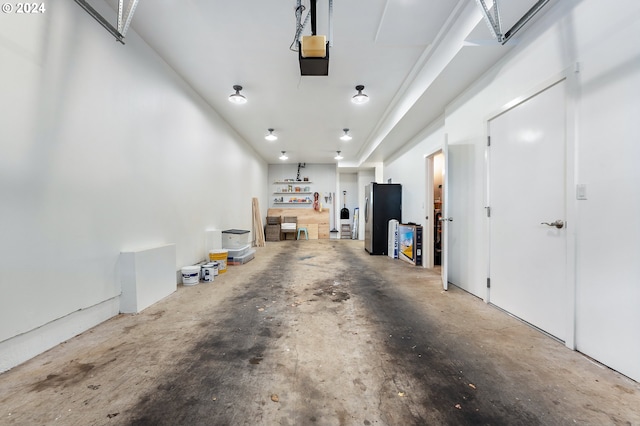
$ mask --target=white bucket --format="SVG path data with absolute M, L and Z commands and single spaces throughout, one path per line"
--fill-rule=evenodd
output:
M 212 282 L 214 281 L 215 271 L 214 265 L 211 263 L 202 266 L 201 273 L 201 280 L 204 282 Z
M 188 266 L 181 268 L 182 278 L 183 284 L 188 286 L 189 285 L 194 285 L 199 283 L 200 273 L 200 266 Z
M 211 265 L 213 265 L 214 272 L 214 276 L 217 276 L 219 273 L 219 263 L 217 262 L 212 262 Z

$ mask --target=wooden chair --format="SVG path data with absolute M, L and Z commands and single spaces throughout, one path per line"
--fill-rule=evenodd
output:
M 284 216 L 280 227 L 281 231 L 282 238 L 283 240 L 287 239 L 287 235 L 291 234 L 294 240 L 297 230 L 297 217 L 288 216 Z

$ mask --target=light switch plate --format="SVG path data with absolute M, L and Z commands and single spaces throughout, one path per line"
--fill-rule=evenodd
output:
M 576 187 L 576 199 L 579 200 L 587 200 L 587 191 L 586 184 L 577 184 Z

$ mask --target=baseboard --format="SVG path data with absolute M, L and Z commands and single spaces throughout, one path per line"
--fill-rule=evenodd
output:
M 119 314 L 120 304 L 120 295 L 79 311 L 77 311 L 30 331 L 0 342 L 0 374 L 44 352 L 69 339 Z

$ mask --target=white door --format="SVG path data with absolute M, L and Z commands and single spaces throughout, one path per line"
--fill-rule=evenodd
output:
M 490 302 L 558 338 L 565 341 L 566 329 L 566 249 L 566 179 L 565 82 L 550 87 L 489 121 L 490 153 L 489 178 L 490 234 Z
M 446 175 L 447 179 L 446 210 L 447 217 L 453 219 L 446 225 L 447 263 L 447 281 L 455 286 L 484 299 L 486 295 L 486 285 L 472 272 L 475 268 L 469 254 L 473 248 L 477 246 L 475 242 L 481 235 L 473 229 L 474 217 L 477 213 L 477 201 L 476 192 L 479 188 L 478 181 L 483 178 L 476 176 L 476 153 L 477 147 L 472 143 L 457 143 L 448 145 Z

